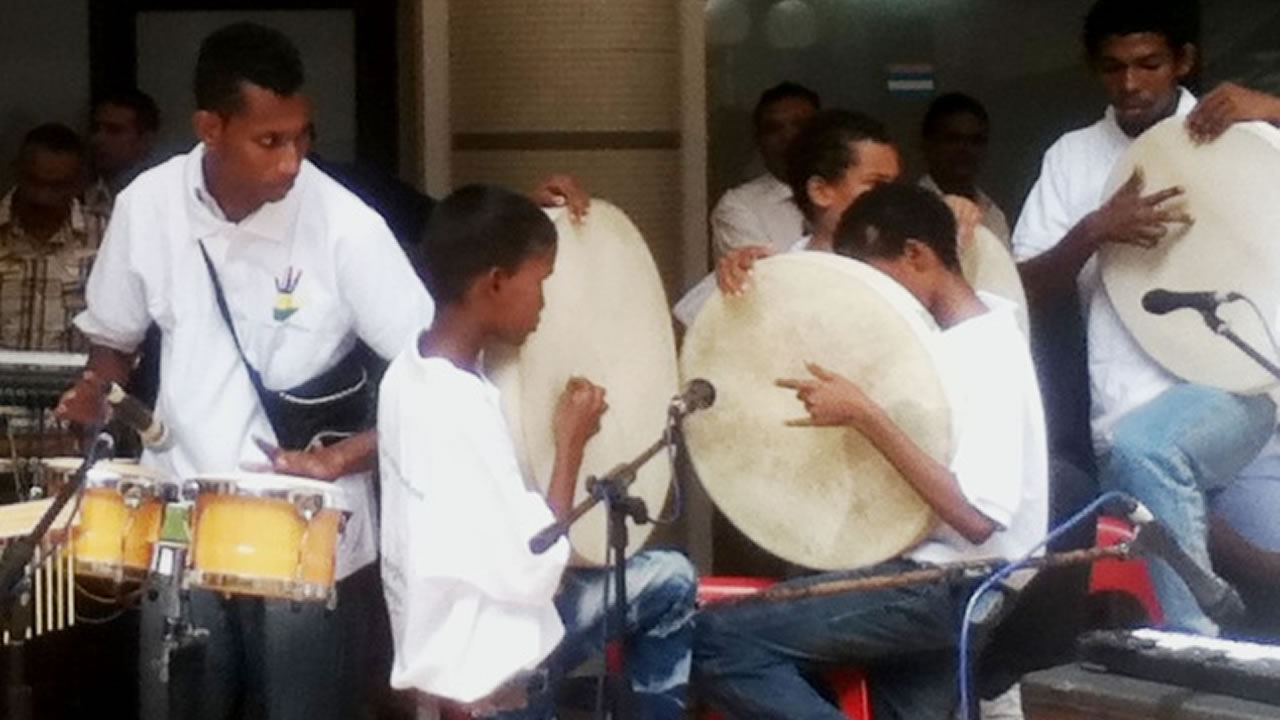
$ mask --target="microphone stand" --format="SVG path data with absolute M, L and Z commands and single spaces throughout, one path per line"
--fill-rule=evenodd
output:
M 8 544 L 0 558 L 0 608 L 7 617 L 11 642 L 6 698 L 7 718 L 14 720 L 29 720 L 33 719 L 32 690 L 26 681 L 25 670 L 25 641 L 31 613 L 31 590 L 30 567 L 35 554 L 48 530 L 66 505 L 81 489 L 88 471 L 101 455 L 110 453 L 113 443 L 109 435 L 100 434 L 101 428 L 98 424 L 85 436 L 90 439 L 81 464 L 66 483 L 59 489 L 52 503 L 28 534 Z
M 612 690 L 612 719 L 617 720 L 633 720 L 639 717 L 627 667 L 628 641 L 626 630 L 627 603 L 626 568 L 626 553 L 629 540 L 626 519 L 631 518 L 638 526 L 651 521 L 643 499 L 629 495 L 628 491 L 639 469 L 663 449 L 674 442 L 682 413 L 673 408 L 663 435 L 632 460 L 617 466 L 601 477 L 590 476 L 586 481 L 587 497 L 572 508 L 566 516 L 543 529 L 530 540 L 529 547 L 534 554 L 541 554 L 567 533 L 573 524 L 599 503 L 605 503 L 608 519 L 606 532 L 610 558 L 609 567 L 612 577 L 614 598 L 604 617 L 605 638 L 619 642 L 617 656 L 610 656 L 606 647 L 606 679 Z M 596 716 L 603 719 L 606 715 L 604 705 L 597 705 Z
M 1269 360 L 1242 338 L 1230 327 L 1229 323 L 1222 319 L 1215 309 L 1202 309 L 1201 314 L 1207 326 L 1215 333 L 1224 337 L 1280 381 L 1280 366 Z

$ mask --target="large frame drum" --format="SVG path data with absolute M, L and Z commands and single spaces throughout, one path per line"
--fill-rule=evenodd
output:
M 684 378 L 704 377 L 717 388 L 716 405 L 685 420 L 690 455 L 699 477 L 715 504 L 749 538 L 785 560 L 816 569 L 842 569 L 868 565 L 899 554 L 924 539 L 936 521 L 927 504 L 867 440 L 851 428 L 788 427 L 785 421 L 805 417 L 792 391 L 776 387 L 777 378 L 810 378 L 805 362 L 814 362 L 854 380 L 932 457 L 946 465 L 952 454 L 950 407 L 933 353 L 938 330 L 926 311 L 904 288 L 866 264 L 826 252 L 797 252 L 761 259 L 753 268 L 751 290 L 737 297 L 715 292 L 698 314 L 685 339 L 680 365 Z
M 623 212 L 609 203 L 596 198 L 582 224 L 574 224 L 563 209 L 549 212 L 559 233 L 555 271 L 543 284 L 545 305 L 538 328 L 520 348 L 494 347 L 486 352 L 487 372 L 501 391 L 505 414 L 527 477 L 545 492 L 554 462 L 553 416 L 558 398 L 570 377 L 580 376 L 606 388 L 608 409 L 602 418 L 600 431 L 587 443 L 574 503 L 587 497 L 585 478 L 599 476 L 640 454 L 665 431 L 669 401 L 679 389 L 673 330 L 663 286 L 645 240 Z M 571 527 L 569 537 L 577 564 L 605 565 L 607 515 L 604 506 L 597 506 Z M 644 500 L 651 515 L 661 513 L 671 481 L 671 467 L 659 457 L 640 469 L 629 492 Z M 652 524 L 630 528 L 628 553 L 636 551 L 647 540 Z

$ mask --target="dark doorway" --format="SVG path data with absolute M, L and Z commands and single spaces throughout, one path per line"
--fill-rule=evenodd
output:
M 330 126 L 341 126 L 333 159 L 372 168 L 394 175 L 398 169 L 398 97 L 396 35 L 396 2 L 356 2 L 352 0 L 280 0 L 260 2 L 241 0 L 115 0 L 90 3 L 90 84 L 94 94 L 111 87 L 136 84 L 152 68 L 140 67 L 140 54 L 158 48 L 149 38 L 168 40 L 163 30 L 168 22 L 179 31 L 189 31 L 194 24 L 217 18 L 229 23 L 240 15 L 253 20 L 269 14 L 305 25 L 307 14 L 332 21 L 334 15 L 345 17 L 352 36 L 342 40 L 351 50 L 351 58 L 333 58 L 326 52 L 322 61 L 344 63 L 348 82 L 337 84 L 351 89 L 352 98 L 330 97 L 330 105 L 351 117 L 339 117 Z M 308 63 L 308 85 L 312 93 L 334 92 L 312 68 Z M 168 117 L 164 122 L 171 127 L 186 127 L 187 117 Z M 181 65 L 194 63 L 195 47 L 187 48 Z M 324 149 L 326 128 L 319 122 L 320 147 Z M 296 39 L 307 61 L 305 37 Z M 325 110 L 317 102 L 317 112 Z M 281 27 L 288 34 L 289 26 Z

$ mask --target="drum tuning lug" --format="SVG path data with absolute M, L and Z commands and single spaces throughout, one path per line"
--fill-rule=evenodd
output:
M 141 490 L 138 486 L 134 485 L 124 490 L 123 495 L 123 500 L 125 507 L 131 510 L 135 510 L 140 507 L 142 499 L 142 494 Z
M 319 511 L 323 509 L 323 499 L 320 495 L 314 494 L 303 494 L 299 493 L 292 496 L 292 503 L 304 520 L 310 522 Z

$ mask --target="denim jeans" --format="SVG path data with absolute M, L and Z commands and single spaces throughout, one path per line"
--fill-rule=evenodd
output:
M 141 618 L 139 675 L 142 720 L 163 716 L 176 720 L 347 720 L 365 717 L 366 673 L 377 673 L 379 684 L 387 684 L 386 662 L 373 656 L 381 649 L 389 650 L 389 638 L 380 637 L 377 615 L 382 602 L 377 583 L 377 565 L 369 565 L 337 583 L 338 605 L 331 611 L 322 603 L 293 604 L 287 601 L 224 595 L 194 588 L 191 592 L 191 622 L 209 633 L 198 646 L 176 654 L 171 661 L 169 685 L 159 683 L 155 661 L 162 647 L 163 611 L 157 603 L 144 599 Z
M 695 618 L 694 689 L 729 719 L 841 720 L 845 716 L 813 686 L 809 677 L 822 669 L 842 665 L 860 665 L 867 674 L 876 720 L 950 718 L 958 697 L 956 650 L 965 603 L 976 583 L 936 583 L 785 601 L 771 604 L 703 608 Z M 920 567 L 909 560 L 896 560 L 860 570 L 816 575 L 784 583 L 777 587 L 800 587 L 831 578 L 894 574 Z
M 626 562 L 628 668 L 638 707 L 637 717 L 647 720 L 683 720 L 689 678 L 693 612 L 696 590 L 696 575 L 686 556 L 674 551 L 650 550 L 637 553 Z M 555 717 L 554 690 L 559 680 L 590 659 L 604 656 L 604 621 L 608 608 L 604 603 L 605 588 L 612 592 L 613 576 L 607 568 L 569 568 L 565 573 L 555 604 L 565 627 L 566 636 L 543 664 L 548 680 L 546 690 L 532 695 L 526 708 L 496 716 L 504 720 L 546 720 Z
M 1224 487 L 1260 452 L 1275 428 L 1275 405 L 1267 395 L 1244 396 L 1194 384 L 1179 384 L 1121 418 L 1113 430 L 1110 450 L 1101 458 L 1100 483 L 1103 490 L 1119 490 L 1133 495 L 1167 526 L 1185 550 L 1205 569 L 1212 568 L 1207 547 L 1206 494 Z M 1183 582 L 1163 560 L 1148 559 L 1148 566 L 1167 627 L 1216 636 L 1218 626 L 1202 612 Z

